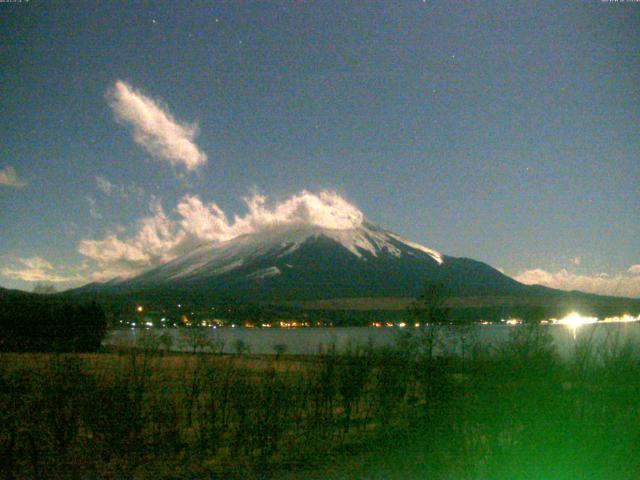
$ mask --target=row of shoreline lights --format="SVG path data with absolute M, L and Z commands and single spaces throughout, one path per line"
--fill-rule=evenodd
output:
M 554 324 L 565 325 L 575 329 L 582 325 L 598 323 L 627 323 L 640 321 L 640 315 L 634 317 L 628 314 L 624 314 L 621 316 L 607 317 L 601 321 L 597 317 L 583 316 L 575 311 L 560 319 L 552 318 L 548 320 L 544 320 L 540 323 L 547 324 Z M 501 321 L 509 325 L 518 325 L 523 323 L 522 319 L 511 318 Z M 386 325 L 375 321 L 373 326 L 379 327 L 384 326 L 393 326 L 393 324 L 387 322 Z M 144 310 L 143 306 L 139 305 L 135 308 L 138 313 L 142 313 Z M 402 328 L 407 325 L 403 322 L 396 325 Z M 280 325 L 283 326 L 298 326 L 295 321 L 293 325 Z M 420 327 L 419 322 L 413 326 Z M 491 322 L 481 322 L 483 325 Z M 299 326 L 308 326 L 304 323 Z
M 597 317 L 589 316 L 584 316 L 575 311 L 570 313 L 561 319 L 553 318 L 541 321 L 542 324 L 548 324 L 574 326 L 578 326 L 587 324 L 602 323 L 627 323 L 640 321 L 640 315 L 635 317 L 628 314 L 624 314 L 620 316 L 607 317 L 601 320 Z M 523 323 L 523 319 L 511 318 L 503 321 L 502 322 L 508 325 L 519 325 Z
M 635 317 L 629 314 L 625 314 L 621 316 L 607 317 L 600 321 L 598 317 L 588 316 L 584 316 L 574 311 L 560 319 L 553 318 L 540 322 L 544 324 L 561 325 L 568 327 L 567 328 L 571 331 L 574 342 L 577 338 L 577 331 L 581 326 L 590 324 L 627 323 L 636 322 L 640 321 L 640 315 Z M 509 325 L 521 324 L 523 320 L 515 319 L 510 319 L 505 322 Z

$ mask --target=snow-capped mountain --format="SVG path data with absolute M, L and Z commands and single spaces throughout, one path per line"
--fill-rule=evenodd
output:
M 424 259 L 430 258 L 438 264 L 443 264 L 442 254 L 416 243 L 410 242 L 392 233 L 365 224 L 359 228 L 345 229 L 331 229 L 314 226 L 287 226 L 270 228 L 259 233 L 243 235 L 227 242 L 216 244 L 203 245 L 188 254 L 151 271 L 138 278 L 139 281 L 150 282 L 167 281 L 174 282 L 187 281 L 203 277 L 218 276 L 236 271 L 245 273 L 247 277 L 257 279 L 281 274 L 280 266 L 290 269 L 295 268 L 291 264 L 281 261 L 311 243 L 324 239 L 335 243 L 335 247 L 344 249 L 352 255 L 354 261 L 390 257 L 412 256 Z M 267 258 L 273 260 L 274 265 L 262 268 L 264 262 Z
M 218 304 L 236 303 L 242 305 L 279 304 L 292 301 L 303 308 L 320 309 L 327 308 L 369 310 L 371 315 L 378 315 L 380 309 L 402 310 L 407 304 L 406 299 L 420 295 L 428 282 L 443 285 L 452 299 L 452 317 L 459 320 L 500 319 L 512 316 L 538 319 L 563 315 L 578 308 L 583 313 L 610 315 L 640 311 L 640 302 L 634 300 L 560 291 L 540 286 L 523 285 L 486 264 L 475 260 L 447 256 L 364 221 L 358 224 L 329 229 L 326 225 L 290 224 L 269 227 L 222 242 L 205 243 L 182 256 L 130 279 L 115 279 L 106 283 L 90 284 L 64 294 L 99 298 L 108 304 L 129 309 L 142 300 L 146 305 L 168 307 L 184 303 L 196 309 Z
M 337 229 L 305 225 L 288 225 L 271 227 L 252 234 L 242 235 L 225 242 L 204 244 L 185 255 L 131 279 L 112 283 L 101 288 L 124 293 L 148 291 L 159 294 L 214 298 L 218 296 L 252 300 L 286 300 L 394 296 L 405 297 L 417 295 L 428 281 L 445 284 L 457 295 L 501 294 L 524 286 L 487 265 L 473 260 L 450 257 L 366 222 L 356 227 Z

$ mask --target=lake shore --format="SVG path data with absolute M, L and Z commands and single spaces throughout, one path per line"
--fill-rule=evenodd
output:
M 110 330 L 103 342 L 104 347 L 130 348 L 150 337 L 165 337 L 166 343 L 159 342 L 159 348 L 176 352 L 183 351 L 221 352 L 227 354 L 241 352 L 263 355 L 275 354 L 279 351 L 284 354 L 305 356 L 322 354 L 332 350 L 343 352 L 356 347 L 393 347 L 403 336 L 419 336 L 425 327 L 406 326 L 405 328 L 343 327 L 267 328 L 208 328 L 204 327 L 190 328 L 120 328 Z M 611 335 L 640 342 L 640 321 L 625 322 L 601 322 L 578 325 L 568 324 L 548 324 L 539 326 L 549 332 L 560 354 L 566 358 L 570 356 L 579 342 L 589 340 L 599 341 Z M 435 347 L 437 352 L 446 355 L 452 354 L 459 355 L 468 345 L 479 343 L 491 349 L 507 340 L 512 331 L 525 325 L 503 323 L 484 325 L 446 325 L 433 327 L 439 330 L 440 340 Z

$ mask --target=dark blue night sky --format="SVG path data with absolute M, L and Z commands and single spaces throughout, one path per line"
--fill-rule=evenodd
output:
M 640 297 L 640 3 L 582 2 L 158 2 L 0 2 L 0 120 L 0 286 L 29 289 L 40 280 L 64 288 L 120 274 L 127 275 L 172 258 L 178 237 L 190 235 L 202 240 L 223 240 L 239 228 L 234 215 L 247 222 L 259 215 L 289 215 L 287 207 L 339 198 L 361 209 L 369 220 L 443 253 L 480 259 L 526 282 Z M 254 199 L 252 212 L 242 198 Z

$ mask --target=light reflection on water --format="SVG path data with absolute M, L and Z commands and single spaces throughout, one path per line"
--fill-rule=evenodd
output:
M 294 354 L 311 355 L 334 348 L 340 352 L 356 345 L 393 346 L 401 335 L 415 333 L 420 329 L 408 328 L 333 327 L 318 328 L 309 327 L 293 329 L 273 328 L 269 329 L 243 328 L 203 328 L 210 339 L 224 343 L 224 353 L 233 353 L 235 344 L 240 341 L 249 346 L 251 354 L 273 354 L 275 345 L 285 345 L 287 353 Z M 560 354 L 565 357 L 569 356 L 581 342 L 591 341 L 596 345 L 606 340 L 623 342 L 630 341 L 640 343 L 640 322 L 635 321 L 605 322 L 578 321 L 574 318 L 564 322 L 560 321 L 540 326 L 549 331 Z M 515 328 L 527 328 L 522 325 L 490 324 L 492 325 L 474 325 L 463 328 L 451 326 L 442 327 L 443 336 L 442 349 L 452 353 L 460 353 L 463 338 L 467 347 L 475 342 L 479 342 L 484 345 L 496 345 L 508 339 L 510 331 Z M 132 346 L 143 336 L 151 333 L 159 335 L 166 334 L 173 336 L 172 350 L 187 351 L 191 349 L 184 340 L 184 336 L 188 334 L 188 329 L 157 329 L 119 329 L 110 331 L 103 344 L 115 346 Z

